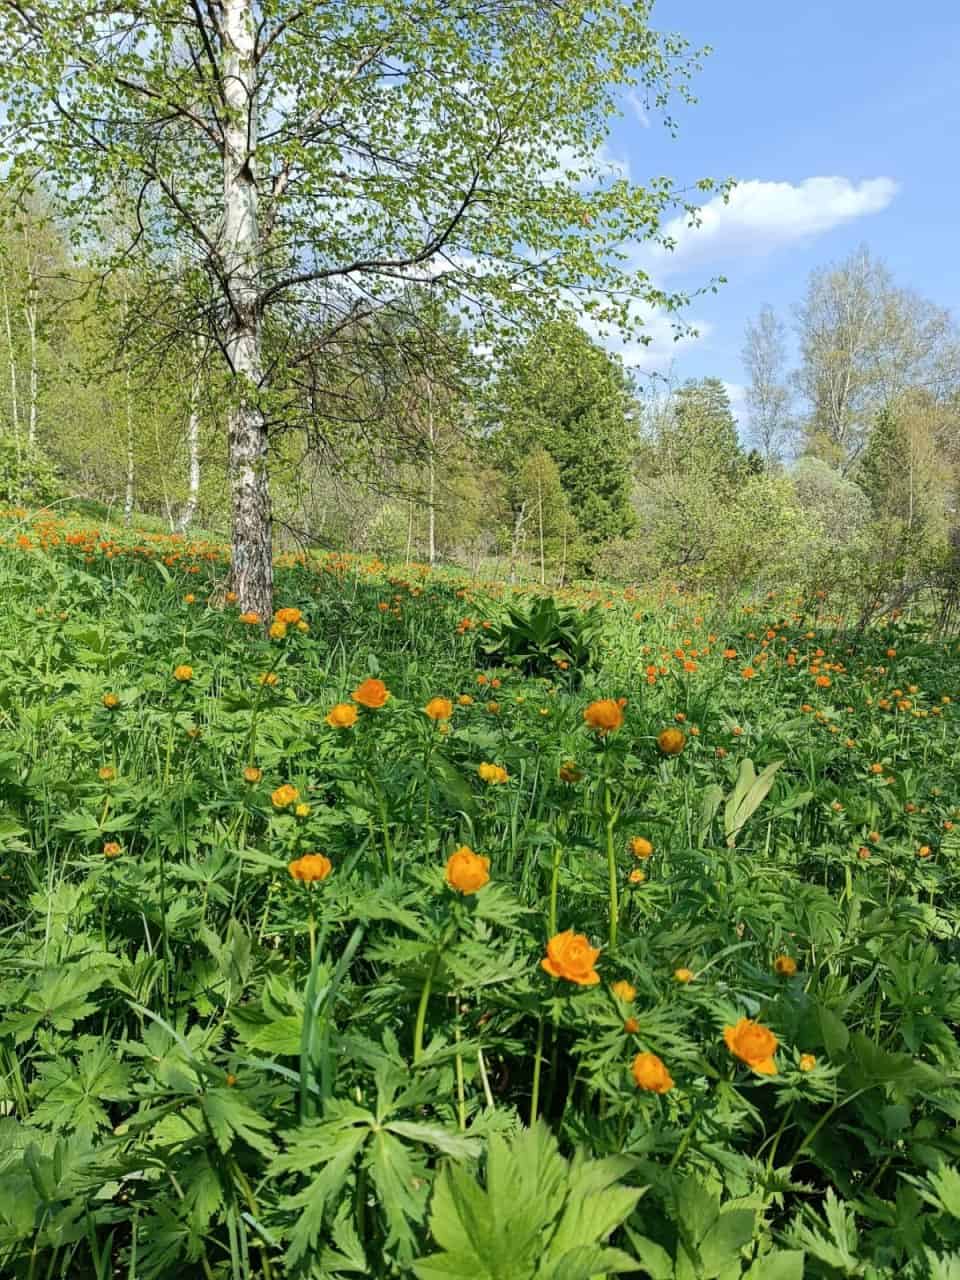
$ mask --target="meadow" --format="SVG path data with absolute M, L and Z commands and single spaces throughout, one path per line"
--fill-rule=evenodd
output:
M 226 554 L 216 545 L 13 510 L 0 520 L 0 1276 L 24 1278 L 417 1277 L 421 1280 L 586 1280 L 618 1274 L 660 1280 L 794 1280 L 851 1276 L 952 1280 L 960 1278 L 960 945 L 956 910 L 960 883 L 960 645 L 906 614 L 855 632 L 821 592 L 729 602 L 664 590 L 538 592 L 336 554 L 280 558 L 273 620 L 240 614 L 230 595 Z

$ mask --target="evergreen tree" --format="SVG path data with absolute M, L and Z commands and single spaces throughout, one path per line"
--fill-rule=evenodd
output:
M 586 554 L 606 542 L 629 531 L 634 521 L 629 499 L 634 439 L 629 415 L 630 389 L 620 361 L 593 343 L 571 317 L 544 323 L 504 368 L 495 388 L 496 439 L 503 469 L 518 479 L 525 458 L 538 448 L 545 449 L 557 465 L 563 492 L 581 535 Z M 514 509 L 522 499 L 521 486 L 515 486 Z

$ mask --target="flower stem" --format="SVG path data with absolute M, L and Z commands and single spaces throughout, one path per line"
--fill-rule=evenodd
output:
M 544 1019 L 542 1013 L 538 1019 L 537 1038 L 534 1061 L 532 1089 L 531 1098 L 529 1123 L 532 1127 L 538 1117 L 541 1072 L 544 1042 Z
M 414 1033 L 413 1054 L 414 1065 L 418 1064 L 422 1058 L 423 1048 L 423 1041 L 426 1013 L 434 979 L 440 956 L 438 951 L 434 956 L 426 975 L 419 1002 Z
M 616 816 L 612 808 L 609 785 L 605 779 L 604 786 L 604 806 L 609 885 L 609 910 L 610 914 L 609 931 L 609 944 L 612 949 L 616 946 L 618 929 L 618 874 L 614 841 L 614 828 Z

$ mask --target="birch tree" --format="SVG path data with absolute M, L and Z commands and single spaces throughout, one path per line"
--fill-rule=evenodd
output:
M 665 213 L 690 201 L 662 177 L 638 187 L 598 159 L 622 90 L 638 91 L 652 109 L 665 108 L 673 92 L 685 95 L 693 61 L 684 41 L 651 30 L 649 0 L 618 0 L 597 10 L 578 0 L 489 0 L 463 7 L 426 0 L 347 3 L 343 0 L 114 0 L 0 0 L 0 90 L 6 102 L 5 149 L 15 179 L 44 178 L 79 237 L 103 235 L 105 211 L 132 189 L 133 235 L 114 254 L 114 264 L 133 256 L 162 292 L 182 254 L 203 270 L 207 293 L 177 325 L 210 341 L 223 366 L 232 515 L 232 577 L 241 607 L 268 617 L 272 607 L 271 515 L 267 465 L 269 435 L 305 411 L 297 376 L 335 332 L 342 343 L 352 326 L 413 282 L 428 283 L 438 300 L 469 315 L 480 342 L 496 342 L 513 325 L 582 300 L 600 323 L 635 332 L 638 306 L 671 303 L 642 273 L 626 269 L 613 244 L 659 237 Z M 288 336 L 267 355 L 278 311 Z

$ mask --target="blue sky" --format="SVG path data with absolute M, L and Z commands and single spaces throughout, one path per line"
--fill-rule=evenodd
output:
M 960 238 L 958 234 L 960 103 L 955 84 L 960 60 L 960 0 L 837 0 L 787 4 L 784 0 L 659 0 L 653 24 L 714 48 L 694 84 L 699 103 L 672 111 L 680 126 L 678 138 L 628 105 L 610 140 L 610 157 L 625 164 L 635 183 L 665 172 L 684 185 L 704 176 L 736 178 L 741 184 L 728 206 L 710 205 L 705 229 L 684 234 L 677 255 L 655 269 L 661 284 L 688 290 L 720 273 L 728 278 L 718 295 L 694 299 L 687 316 L 704 328 L 700 340 L 676 348 L 656 323 L 657 341 L 639 360 L 639 368 L 672 371 L 679 378 L 715 375 L 730 383 L 735 396 L 745 378 L 740 357 L 745 322 L 769 302 L 788 323 L 812 268 L 840 259 L 862 242 L 887 263 L 896 281 L 960 315 Z

